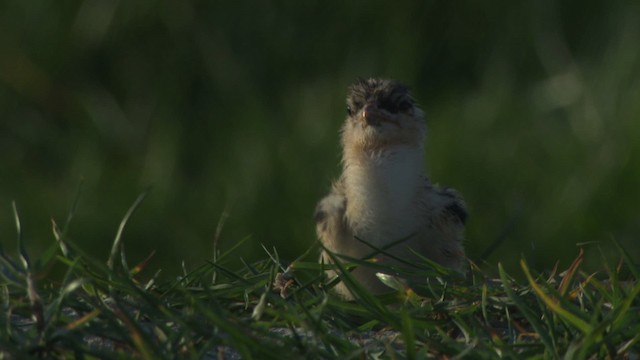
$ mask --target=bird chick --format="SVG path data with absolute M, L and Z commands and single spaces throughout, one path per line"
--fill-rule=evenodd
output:
M 425 175 L 424 146 L 427 131 L 423 112 L 418 106 L 406 86 L 396 81 L 380 79 L 360 79 L 349 88 L 347 99 L 347 117 L 341 129 L 342 159 L 342 175 L 333 183 L 330 193 L 317 204 L 315 216 L 317 234 L 325 249 L 337 254 L 361 259 L 371 255 L 375 248 L 382 248 L 397 243 L 376 256 L 378 263 L 395 264 L 397 258 L 410 261 L 417 260 L 416 253 L 449 268 L 462 272 L 466 262 L 463 246 L 464 226 L 467 215 L 464 202 L 455 190 L 432 185 Z M 360 266 L 351 273 L 358 282 L 371 292 L 378 294 L 390 290 L 377 278 L 375 269 Z M 342 282 L 333 288 L 346 299 L 352 299 L 353 295 Z M 325 263 L 333 263 L 328 253 L 324 250 L 320 260 Z M 329 270 L 330 276 L 336 272 Z

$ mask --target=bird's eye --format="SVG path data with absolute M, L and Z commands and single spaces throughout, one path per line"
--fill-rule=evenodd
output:
M 362 108 L 362 104 L 361 103 L 356 101 L 357 102 L 352 102 L 348 103 L 346 108 L 348 116 L 353 116 Z
M 394 103 L 390 102 L 383 102 L 379 107 L 389 112 L 394 114 L 398 112 L 398 108 Z

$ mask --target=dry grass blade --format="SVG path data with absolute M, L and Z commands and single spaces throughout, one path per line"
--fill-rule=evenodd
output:
M 585 334 L 589 334 L 593 331 L 593 327 L 586 322 L 570 312 L 564 309 L 560 306 L 558 301 L 548 296 L 545 292 L 536 282 L 531 275 L 529 270 L 524 260 L 521 260 L 520 264 L 532 288 L 545 305 L 551 309 L 555 313 L 577 328 Z
M 12 207 L 16 229 L 17 235 L 17 241 L 21 264 L 22 262 L 23 269 L 27 270 L 30 266 L 30 260 L 25 248 L 22 236 L 22 232 L 21 223 L 17 208 L 15 201 L 12 203 Z
M 558 288 L 561 296 L 565 295 L 573 279 L 575 274 L 579 268 L 583 260 L 584 256 L 584 251 L 581 247 L 579 254 L 566 271 L 564 276 Z

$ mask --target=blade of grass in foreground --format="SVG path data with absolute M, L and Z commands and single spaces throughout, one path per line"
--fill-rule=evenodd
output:
M 555 343 L 549 335 L 543 325 L 539 320 L 538 317 L 532 309 L 528 306 L 516 295 L 511 286 L 512 286 L 504 269 L 501 263 L 498 264 L 499 273 L 504 289 L 509 297 L 523 314 L 535 330 L 540 336 L 541 341 L 545 346 L 547 350 L 553 357 L 557 357 L 558 355 L 557 349 Z
M 577 352 L 578 354 L 575 358 L 586 358 L 589 351 L 600 343 L 604 334 L 610 337 L 621 329 L 623 325 L 627 325 L 631 317 L 628 313 L 632 303 L 640 293 L 640 284 L 637 283 L 620 305 L 615 308 L 613 312 L 607 315 L 604 320 L 594 327 L 593 331 L 586 336 L 583 340 L 572 345 L 568 352 Z M 610 356 L 611 358 L 615 358 L 615 356 Z
M 57 224 L 53 218 L 51 218 L 52 225 L 54 236 L 61 250 L 64 257 L 68 258 L 72 256 L 66 244 L 67 235 L 70 227 L 71 222 L 75 214 L 82 190 L 83 180 L 85 179 L 81 178 L 79 183 L 69 211 L 62 231 L 61 232 Z
M 414 328 L 413 322 L 407 308 L 403 306 L 400 313 L 401 317 L 402 331 L 403 338 L 405 342 L 406 354 L 408 359 L 416 359 L 416 346 Z
M 15 201 L 12 204 L 13 211 L 17 234 L 17 242 L 19 251 L 20 259 L 25 270 L 28 270 L 30 266 L 30 260 L 25 248 L 23 240 L 21 227 L 21 223 L 17 208 Z
M 120 224 L 113 243 L 109 258 L 108 257 L 107 265 L 110 270 L 113 270 L 114 262 L 117 255 L 119 251 L 122 239 L 122 234 L 127 223 L 129 219 L 135 211 L 139 206 L 146 196 L 148 191 L 144 191 L 137 198 L 132 205 L 128 210 Z
M 583 260 L 584 254 L 584 249 L 580 248 L 579 254 L 567 270 L 565 275 L 559 285 L 558 290 L 561 296 L 565 296 L 570 285 L 573 279 Z
M 629 269 L 633 275 L 636 281 L 640 280 L 640 271 L 637 266 L 631 258 L 629 254 L 615 238 L 611 239 L 618 250 L 621 254 Z
M 394 316 L 392 316 L 378 300 L 375 296 L 368 292 L 351 274 L 333 252 L 330 251 L 325 248 L 326 253 L 329 255 L 334 265 L 338 267 L 340 275 L 340 278 L 355 297 L 361 301 L 361 305 L 384 321 L 397 327 L 398 323 Z
M 25 272 L 27 294 L 32 312 L 32 316 L 34 316 L 36 320 L 36 326 L 39 336 L 42 336 L 45 328 L 44 307 L 43 302 L 37 290 L 34 276 L 32 272 L 30 259 L 25 247 L 22 235 L 20 218 L 18 212 L 15 201 L 12 203 L 17 233 L 17 239 L 19 251 L 19 256 Z
M 555 313 L 577 328 L 585 334 L 590 334 L 593 330 L 592 326 L 577 316 L 566 310 L 559 305 L 559 303 L 546 294 L 542 289 L 535 281 L 531 275 L 529 270 L 524 260 L 520 260 L 520 264 L 528 280 L 534 291 L 543 302 Z

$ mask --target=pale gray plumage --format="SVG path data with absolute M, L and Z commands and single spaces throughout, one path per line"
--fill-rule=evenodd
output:
M 350 87 L 347 102 L 348 115 L 341 132 L 343 155 L 342 159 L 343 171 L 341 176 L 333 185 L 329 194 L 318 203 L 315 214 L 317 234 L 324 247 L 332 252 L 355 258 L 363 258 L 371 254 L 373 249 L 357 239 L 363 240 L 377 247 L 383 247 L 404 238 L 408 239 L 386 250 L 391 255 L 405 259 L 415 258 L 412 250 L 444 266 L 464 272 L 466 260 L 462 244 L 464 237 L 464 225 L 467 215 L 464 202 L 455 190 L 432 185 L 424 174 L 424 144 L 426 129 L 423 112 L 416 104 L 407 87 L 395 81 L 376 79 L 358 80 Z M 389 289 L 380 282 L 371 268 L 360 267 L 351 273 L 366 289 L 379 294 Z M 337 284 L 336 291 L 345 298 L 352 298 L 351 292 L 342 284 Z M 379 261 L 389 263 L 395 262 L 384 255 L 376 255 Z M 328 264 L 333 261 L 324 251 L 320 260 Z

